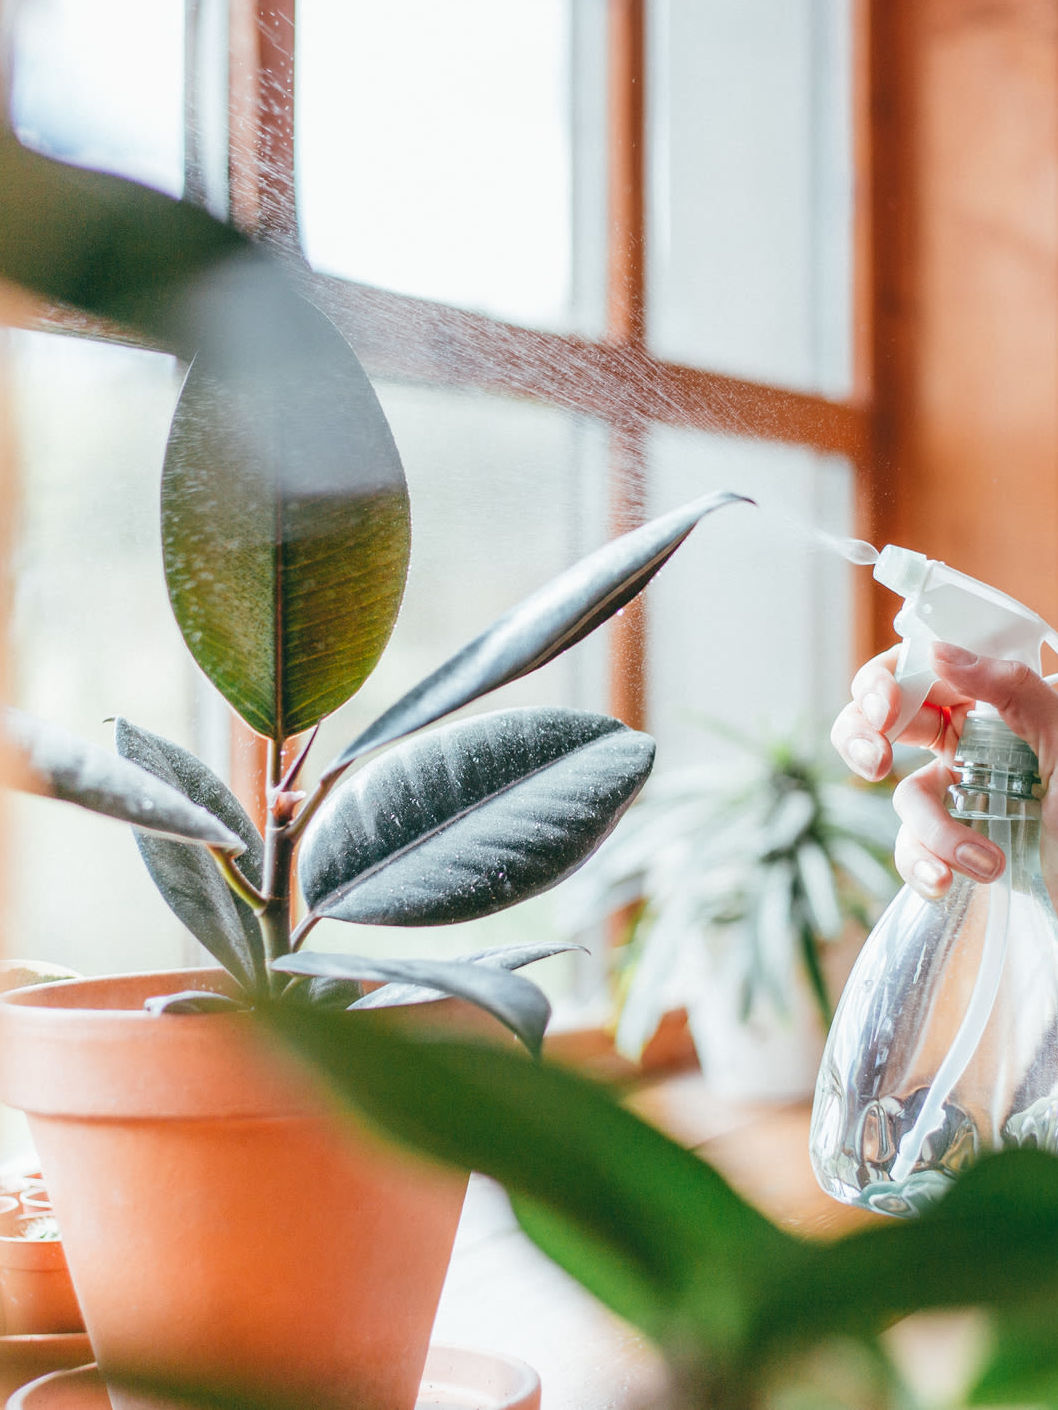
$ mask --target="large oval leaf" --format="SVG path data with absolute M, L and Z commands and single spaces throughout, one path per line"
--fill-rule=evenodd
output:
M 150 874 L 169 907 L 218 962 L 250 988 L 266 978 L 264 945 L 258 920 L 248 905 L 231 891 L 211 857 L 203 849 L 136 829 L 136 842 Z M 263 844 L 257 829 L 233 793 L 203 762 L 177 745 L 119 718 L 114 726 L 118 753 L 160 778 L 217 817 L 246 844 L 238 867 L 254 886 L 262 884 Z
M 15 783 L 25 791 L 75 803 L 87 809 L 169 836 L 216 847 L 235 856 L 244 851 L 244 841 L 210 812 L 190 801 L 184 794 L 132 762 L 74 736 L 59 727 L 11 709 L 3 711 L 3 733 L 16 761 Z
M 517 1035 L 531 1052 L 539 1054 L 551 1010 L 547 998 L 534 983 L 503 968 L 476 965 L 467 961 L 436 961 L 424 959 L 403 959 L 389 960 L 338 954 L 305 952 L 275 960 L 271 968 L 282 972 L 322 978 L 361 981 L 390 981 L 428 987 L 431 992 L 465 999 L 490 1013 Z
M 500 910 L 552 886 L 576 868 L 607 835 L 644 782 L 653 763 L 654 741 L 608 717 L 566 710 L 537 708 L 496 712 L 453 724 L 416 738 L 378 758 L 332 793 L 306 830 L 300 852 L 299 877 L 312 914 L 375 924 L 426 925 L 468 920 Z
M 310 727 L 349 698 L 372 670 L 393 628 L 406 577 L 410 538 L 407 490 L 398 454 L 382 410 L 354 353 L 324 316 L 304 306 L 294 351 L 265 324 L 257 348 L 234 349 L 238 356 L 200 354 L 189 369 L 170 433 L 162 482 L 162 526 L 165 572 L 173 609 L 191 653 L 219 690 L 253 729 L 270 738 L 283 739 Z
M 639 593 L 704 516 L 728 503 L 753 502 L 733 493 L 723 492 L 700 498 L 618 538 L 571 567 L 507 613 L 391 707 L 348 746 L 323 773 L 333 778 L 358 757 L 435 721 L 507 683 L 536 670 L 585 637 Z

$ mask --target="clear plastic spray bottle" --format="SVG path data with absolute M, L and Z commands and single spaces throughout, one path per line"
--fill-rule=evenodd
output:
M 1027 1144 L 1058 1153 L 1058 919 L 1041 872 L 1039 780 L 1037 757 L 986 704 L 969 714 L 956 755 L 957 781 L 950 790 L 951 815 L 1002 847 L 1006 864 L 999 879 L 988 885 L 957 875 L 945 898 L 929 902 L 905 886 L 868 937 L 843 993 L 826 1045 L 816 1089 L 810 1136 L 811 1162 L 822 1188 L 837 1199 L 894 1215 L 913 1215 L 945 1192 L 953 1178 L 985 1151 Z M 906 599 L 894 622 L 903 639 L 896 675 L 903 696 L 901 714 L 890 733 L 895 738 L 924 701 L 933 679 L 930 647 L 937 639 L 1039 668 L 1042 643 L 1058 648 L 1058 635 L 1036 614 L 993 588 L 910 551 L 889 545 L 879 557 L 874 576 Z

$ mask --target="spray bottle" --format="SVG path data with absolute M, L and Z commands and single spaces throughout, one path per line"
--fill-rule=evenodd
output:
M 950 790 L 952 815 L 1003 848 L 1006 861 L 1001 877 L 989 885 L 957 875 L 945 898 L 929 902 L 905 886 L 869 936 L 846 985 L 827 1041 L 816 1089 L 810 1139 L 812 1164 L 822 1188 L 842 1201 L 907 1216 L 933 1202 L 981 1152 L 1013 1145 L 1034 1145 L 1058 1153 L 1058 920 L 1041 872 L 1038 762 L 1031 749 L 1006 726 L 991 706 L 981 703 L 968 716 L 954 761 L 960 777 Z M 922 555 L 890 544 L 879 555 L 874 577 L 906 600 L 893 623 L 903 639 L 895 675 L 902 692 L 901 711 L 889 735 L 895 739 L 918 710 L 933 683 L 931 644 L 942 640 L 985 654 L 1022 662 L 1039 671 L 1042 644 L 1058 649 L 1058 632 L 1012 597 Z

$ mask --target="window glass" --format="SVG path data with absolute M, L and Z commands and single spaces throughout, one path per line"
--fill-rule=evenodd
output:
M 14 704 L 108 748 L 113 746 L 108 718 L 118 714 L 195 750 L 198 746 L 199 689 L 168 603 L 162 572 L 158 517 L 159 479 L 168 425 L 179 387 L 177 366 L 168 357 L 51 335 L 8 333 L 23 484 L 15 552 L 10 671 Z M 197 962 L 200 952 L 165 906 L 146 874 L 129 828 L 60 803 L 12 793 L 6 805 L 10 843 L 7 853 L 8 953 L 50 959 L 92 974 Z
M 434 0 L 300 0 L 296 59 L 298 200 L 305 250 L 314 267 L 350 278 L 543 326 L 595 326 L 599 323 L 602 273 L 602 79 L 600 33 L 605 11 L 602 0 L 465 0 L 438 5 Z
M 183 190 L 183 0 L 34 0 L 13 5 L 8 29 L 12 70 L 11 105 L 15 129 L 26 144 L 63 160 L 132 177 L 176 196 Z
M 313 751 L 317 771 L 368 722 L 504 612 L 608 537 L 605 486 L 605 435 L 599 427 L 580 418 L 525 402 L 384 384 L 377 387 L 407 470 L 412 510 L 412 560 L 404 602 L 393 637 L 377 670 L 354 699 L 326 723 Z M 554 934 L 553 908 L 560 890 L 478 922 L 441 928 L 364 927 L 324 921 L 313 931 L 312 946 L 370 954 L 452 956 L 510 940 L 543 939 Z M 475 712 L 532 703 L 606 711 L 605 638 L 601 630 L 542 669 L 470 707 Z M 535 977 L 554 993 L 568 993 L 578 980 L 573 963 L 554 958 L 541 966 Z
M 850 385 L 851 207 L 850 0 L 662 0 L 649 8 L 648 227 L 649 337 L 656 353 L 668 359 L 765 381 L 841 395 Z
M 852 534 L 853 484 L 848 462 L 799 448 L 660 428 L 653 437 L 651 498 L 656 511 L 715 488 L 750 494 L 759 507 L 734 505 L 703 521 L 649 589 L 650 729 L 658 738 L 657 773 L 724 747 L 715 734 L 702 731 L 703 720 L 761 738 L 802 730 L 802 737 L 825 740 L 832 716 L 847 697 L 851 652 L 851 594 L 854 569 L 815 536 L 814 530 L 843 537 Z

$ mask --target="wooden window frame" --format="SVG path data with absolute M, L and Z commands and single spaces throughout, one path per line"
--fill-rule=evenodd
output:
M 870 135 L 869 121 L 871 0 L 854 0 L 854 153 L 858 177 L 854 207 L 853 294 L 854 360 L 852 394 L 834 399 L 659 359 L 646 347 L 646 0 L 607 0 L 607 140 L 608 234 L 605 336 L 597 340 L 527 328 L 466 310 L 310 271 L 300 257 L 294 173 L 294 33 L 297 0 L 228 0 L 230 53 L 228 162 L 229 216 L 242 230 L 287 252 L 306 295 L 331 317 L 373 377 L 395 377 L 432 386 L 522 397 L 596 419 L 608 428 L 611 527 L 620 531 L 639 521 L 644 507 L 627 488 L 644 482 L 648 429 L 664 424 L 786 444 L 846 457 L 857 481 L 855 533 L 871 540 L 876 431 L 871 400 L 874 349 L 872 311 L 877 281 L 871 257 Z M 609 709 L 634 729 L 648 725 L 645 609 L 640 598 L 614 625 L 609 672 Z M 236 721 L 232 753 L 233 786 L 244 799 L 260 798 L 265 766 L 265 744 Z M 53 308 L 35 313 L 31 327 L 121 342 L 132 341 L 122 330 Z M 874 641 L 866 591 L 858 583 L 855 616 L 858 651 Z M 204 188 L 196 146 L 189 142 L 185 190 L 201 199 Z M 198 0 L 187 0 L 189 52 Z M 415 340 L 392 337 L 400 326 L 418 329 Z M 197 103 L 189 92 L 186 106 L 190 131 Z

